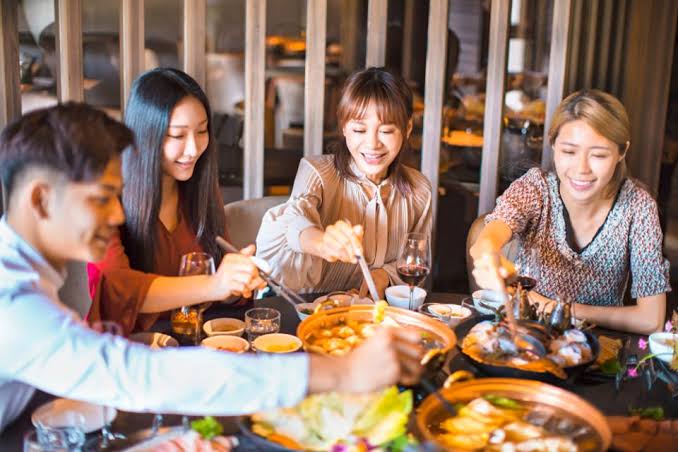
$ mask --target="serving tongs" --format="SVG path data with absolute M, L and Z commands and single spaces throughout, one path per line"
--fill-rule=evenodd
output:
M 380 298 L 375 283 L 370 271 L 367 263 L 363 255 L 356 254 L 356 258 L 363 274 L 364 279 L 366 283 L 371 296 L 374 302 L 380 301 Z
M 306 301 L 293 291 L 270 275 L 262 265 L 255 260 L 252 260 L 259 270 L 259 273 L 261 277 L 274 292 L 296 308 L 297 304 L 305 303 Z M 240 251 L 233 245 L 222 237 L 217 235 L 216 240 L 217 244 L 225 251 L 231 253 L 240 253 Z

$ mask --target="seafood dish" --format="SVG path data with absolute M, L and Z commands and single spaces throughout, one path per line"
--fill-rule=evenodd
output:
M 561 334 L 536 323 L 523 321 L 519 322 L 518 331 L 522 338 L 528 339 L 529 345 L 537 344 L 533 348 L 519 348 L 513 340 L 507 323 L 488 320 L 478 322 L 473 326 L 463 339 L 461 348 L 464 354 L 481 363 L 497 366 L 505 366 L 535 372 L 549 372 L 560 378 L 564 379 L 568 377 L 563 369 L 590 363 L 595 360 L 594 351 L 587 335 L 578 329 L 567 329 Z M 544 351 L 543 355 L 534 351 L 543 347 Z
M 431 427 L 433 432 L 445 447 L 457 450 L 515 451 L 595 451 L 601 449 L 601 442 L 592 428 L 583 421 L 575 419 L 555 409 L 494 394 L 487 394 L 464 403 L 457 403 L 458 413 L 455 417 L 447 417 Z

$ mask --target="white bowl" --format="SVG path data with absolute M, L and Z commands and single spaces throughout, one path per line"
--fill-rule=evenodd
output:
M 178 347 L 179 343 L 172 337 L 161 333 L 153 332 L 141 332 L 132 334 L 128 338 L 130 341 L 144 344 L 151 348 L 156 349 L 167 347 Z
M 296 308 L 297 314 L 300 320 L 303 320 L 313 313 L 317 305 L 314 303 L 301 303 L 296 305 Z M 301 312 L 306 310 L 310 310 L 311 312 L 309 313 Z
M 649 336 L 649 346 L 652 354 L 660 354 L 656 357 L 668 363 L 672 362 L 673 346 L 674 341 L 678 341 L 678 334 L 667 332 L 657 332 L 659 333 L 654 333 Z
M 420 312 L 431 316 L 446 323 L 449 327 L 456 327 L 459 323 L 472 315 L 472 311 L 468 308 L 453 304 L 437 303 L 427 303 L 421 306 Z
M 486 306 L 496 309 L 498 309 L 503 305 L 504 301 L 502 294 L 491 290 L 484 289 L 473 292 L 472 297 L 475 309 L 482 314 L 495 314 L 492 310 L 487 308 Z
M 329 299 L 334 300 L 337 306 L 346 306 L 368 304 L 372 304 L 375 302 L 367 297 L 361 297 L 355 293 L 341 291 L 337 291 L 319 297 L 314 300 L 314 304 L 319 304 Z
M 217 318 L 208 321 L 203 324 L 203 330 L 207 336 L 227 335 L 236 336 L 242 336 L 245 328 L 245 323 L 241 320 L 233 318 Z
M 255 339 L 252 344 L 253 348 L 260 352 L 275 353 L 290 353 L 295 352 L 301 348 L 303 342 L 297 337 L 292 335 L 281 333 L 272 333 L 260 336 Z
M 208 337 L 202 340 L 201 345 L 210 348 L 233 353 L 243 353 L 249 349 L 249 345 L 248 341 L 238 336 L 226 335 L 217 335 Z
M 397 285 L 388 287 L 385 292 L 386 299 L 390 306 L 406 309 L 409 309 L 409 296 L 410 288 L 406 285 Z M 414 290 L 413 304 L 412 309 L 415 310 L 424 303 L 427 293 L 425 290 L 419 287 L 415 287 Z

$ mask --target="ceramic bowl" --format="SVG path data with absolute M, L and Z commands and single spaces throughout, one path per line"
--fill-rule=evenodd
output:
M 203 324 L 203 330 L 207 336 L 227 335 L 236 336 L 242 336 L 245 328 L 245 323 L 241 320 L 233 318 L 217 318 L 208 321 Z
M 248 341 L 238 336 L 226 335 L 217 335 L 208 337 L 202 340 L 201 344 L 202 346 L 218 350 L 234 353 L 243 353 L 249 349 L 249 345 Z
M 406 309 L 409 309 L 409 294 L 410 288 L 406 285 L 399 285 L 388 287 L 385 292 L 386 299 L 390 306 Z M 425 290 L 419 287 L 414 287 L 414 297 L 412 309 L 415 310 L 424 303 L 427 293 Z
M 290 353 L 295 352 L 301 348 L 303 342 L 297 337 L 292 335 L 281 333 L 273 333 L 271 334 L 267 334 L 257 337 L 252 343 L 254 350 L 255 348 L 258 352 L 275 353 Z

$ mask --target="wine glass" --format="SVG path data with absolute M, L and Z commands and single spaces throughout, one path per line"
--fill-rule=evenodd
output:
M 202 314 L 211 304 L 211 302 L 197 304 L 192 306 L 185 306 L 173 311 L 171 318 L 172 331 L 182 340 L 193 345 L 199 345 L 201 336 L 202 323 Z M 179 276 L 210 275 L 215 273 L 215 265 L 214 260 L 209 254 L 201 252 L 193 252 L 182 255 L 179 272 Z
M 90 450 L 93 446 L 98 448 L 96 450 L 111 448 L 111 442 L 118 440 L 122 440 L 126 439 L 126 436 L 122 434 L 113 432 L 109 421 L 108 408 L 106 405 L 102 405 L 102 422 L 101 435 L 90 440 L 87 445 L 87 449 Z M 121 327 L 118 323 L 111 321 L 95 321 L 90 324 L 90 328 L 102 334 L 107 334 L 113 336 L 123 336 L 123 331 Z
M 519 282 L 523 288 L 528 291 L 533 290 L 540 280 L 541 266 L 537 248 L 528 246 L 522 249 L 521 262 L 519 270 Z
M 414 288 L 422 282 L 430 272 L 431 262 L 430 242 L 427 235 L 420 233 L 408 233 L 405 240 L 400 256 L 397 261 L 397 273 L 404 282 L 409 285 L 409 301 L 408 306 L 411 311 L 414 307 Z

